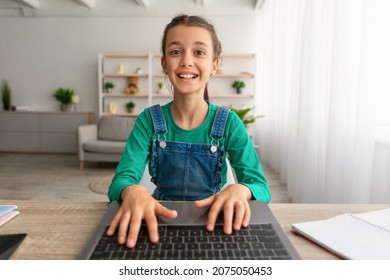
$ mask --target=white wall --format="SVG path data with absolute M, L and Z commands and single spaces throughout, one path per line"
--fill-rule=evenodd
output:
M 30 106 L 32 109 L 56 111 L 60 104 L 51 96 L 59 86 L 72 88 L 81 96 L 80 110 L 97 112 L 98 101 L 97 58 L 99 53 L 136 53 L 159 52 L 161 35 L 165 25 L 170 21 L 169 17 L 139 17 L 135 18 L 0 18 L 0 80 L 7 79 L 12 89 L 12 105 Z M 257 52 L 257 16 L 222 16 L 208 17 L 214 24 L 219 34 L 225 52 L 234 53 Z

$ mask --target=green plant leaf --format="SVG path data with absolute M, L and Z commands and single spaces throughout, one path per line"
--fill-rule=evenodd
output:
M 63 88 L 61 87 L 57 89 L 53 95 L 56 100 L 65 105 L 70 104 L 72 99 L 72 97 L 74 94 L 74 90 L 67 88 Z

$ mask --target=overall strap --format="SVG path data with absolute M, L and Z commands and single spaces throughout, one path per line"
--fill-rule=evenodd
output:
M 210 135 L 213 139 L 222 139 L 224 134 L 226 124 L 230 110 L 231 109 L 229 109 L 225 107 L 219 106 L 216 113 L 212 127 Z
M 163 114 L 161 106 L 158 104 L 157 104 L 150 107 L 149 108 L 153 124 L 154 129 L 154 133 L 158 135 L 160 134 L 164 134 L 168 131 L 167 128 L 165 120 Z

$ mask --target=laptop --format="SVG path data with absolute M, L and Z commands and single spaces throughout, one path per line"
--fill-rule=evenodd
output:
M 205 228 L 209 209 L 193 207 L 192 202 L 183 202 L 163 201 L 163 205 L 178 212 L 178 217 L 172 220 L 158 217 L 159 242 L 154 244 L 149 241 L 147 228 L 145 224 L 141 225 L 138 241 L 135 247 L 131 249 L 117 243 L 117 236 L 107 237 L 106 232 L 110 223 L 120 207 L 120 202 L 111 202 L 105 214 L 89 242 L 80 255 L 80 259 L 86 259 L 95 260 L 99 259 L 120 260 L 190 260 L 194 259 L 201 260 L 226 260 L 247 259 L 251 260 L 264 259 L 301 259 L 266 203 L 259 201 L 249 201 L 251 212 L 250 225 L 229 235 L 223 233 L 223 217 L 221 212 L 218 218 L 214 231 L 210 232 Z

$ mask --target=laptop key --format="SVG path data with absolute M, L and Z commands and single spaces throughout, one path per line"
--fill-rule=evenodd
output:
M 238 249 L 238 245 L 235 243 L 227 243 L 229 244 L 225 244 L 226 248 L 230 250 Z
M 193 257 L 193 252 L 191 251 L 181 251 L 180 254 L 180 259 L 192 259 Z
M 119 260 L 124 258 L 126 254 L 126 252 L 124 251 L 116 251 L 118 252 L 113 252 L 111 257 L 113 258 L 111 259 Z
M 244 250 L 252 248 L 251 247 L 249 243 L 239 243 L 238 245 L 239 249 Z
M 169 243 L 161 243 L 161 249 L 166 251 L 174 249 L 173 248 L 173 244 Z
M 272 242 L 266 242 L 268 243 L 264 243 L 264 247 L 267 249 L 280 249 L 284 248 L 283 244 L 279 242 L 276 243 Z
M 155 251 L 154 253 L 153 251 L 152 258 L 155 259 L 159 259 L 164 260 L 166 256 L 166 253 L 168 252 L 164 251 Z
M 195 243 L 187 243 L 187 249 L 190 250 L 199 250 L 199 244 Z
M 138 255 L 139 253 L 138 251 L 130 250 L 126 252 L 125 255 L 124 259 L 138 259 Z
M 92 260 L 105 259 L 109 259 L 111 255 L 111 252 L 106 252 L 98 251 L 100 252 L 95 251 L 92 255 L 91 258 Z
M 193 255 L 195 259 L 196 258 L 201 259 L 206 257 L 206 251 L 194 251 Z
M 170 251 L 166 252 L 167 259 L 168 258 L 178 259 L 179 257 L 179 251 Z
M 224 250 L 225 248 L 225 244 L 223 243 L 213 243 L 213 249 L 216 250 Z
M 205 250 L 210 250 L 212 246 L 211 243 L 203 243 L 201 244 L 200 245 L 200 249 Z

